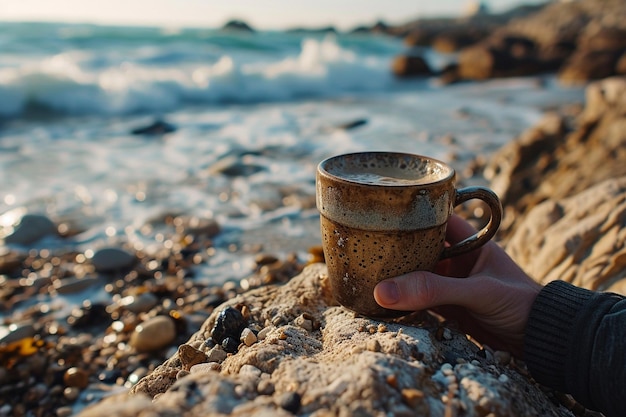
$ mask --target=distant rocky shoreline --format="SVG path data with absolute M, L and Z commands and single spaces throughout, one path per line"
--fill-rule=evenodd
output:
M 483 80 L 493 78 L 557 73 L 559 80 L 567 84 L 579 84 L 615 75 L 626 75 L 626 7 L 622 0 L 579 0 L 568 2 L 554 2 L 543 5 L 521 6 L 500 14 L 481 13 L 457 18 L 428 18 L 411 21 L 401 25 L 389 25 L 382 21 L 370 26 L 360 26 L 348 32 L 381 34 L 403 38 L 408 52 L 395 58 L 391 65 L 391 71 L 399 78 L 437 76 L 442 84 L 446 84 L 468 80 Z M 455 56 L 452 63 L 441 69 L 432 67 L 424 55 L 425 47 L 431 48 L 438 52 Z M 253 28 L 241 21 L 232 21 L 223 26 L 222 30 L 240 30 L 254 32 Z M 309 33 L 338 33 L 334 27 L 316 28 L 294 28 L 289 31 Z

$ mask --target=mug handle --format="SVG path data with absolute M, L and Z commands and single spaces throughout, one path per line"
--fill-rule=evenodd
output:
M 454 206 L 455 207 L 471 199 L 479 199 L 485 202 L 489 206 L 490 212 L 490 219 L 486 226 L 473 235 L 452 246 L 444 248 L 440 259 L 445 259 L 465 253 L 480 247 L 489 241 L 495 234 L 501 222 L 503 209 L 500 201 L 497 195 L 491 190 L 487 188 L 478 186 L 470 186 L 456 191 Z

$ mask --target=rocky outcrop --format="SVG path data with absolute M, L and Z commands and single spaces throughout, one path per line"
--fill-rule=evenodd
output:
M 505 210 L 504 222 L 500 231 L 500 237 L 504 242 L 513 233 L 520 222 L 532 208 L 546 200 L 556 201 L 576 194 L 607 179 L 626 175 L 626 89 L 626 77 L 616 77 L 593 83 L 586 89 L 586 102 L 584 111 L 577 117 L 574 130 L 568 130 L 564 116 L 548 115 L 544 121 L 498 151 L 486 166 L 485 175 L 490 181 L 491 188 L 501 197 Z
M 508 243 L 507 252 L 537 281 L 544 284 L 557 279 L 566 281 L 591 290 L 612 291 L 626 295 L 626 176 L 605 181 L 571 197 L 562 199 L 550 199 L 537 206 L 528 213 Z
M 431 75 L 432 72 L 426 60 L 422 56 L 402 55 L 395 58 L 392 64 L 392 71 L 395 76 L 402 78 L 418 76 L 424 76 Z
M 494 61 L 492 76 L 511 76 L 537 74 L 542 72 L 558 70 L 560 80 L 570 83 L 578 83 L 618 74 L 616 64 L 625 47 L 623 33 L 626 28 L 626 8 L 621 0 L 582 0 L 575 2 L 558 2 L 550 4 L 540 11 L 529 16 L 513 20 L 498 30 L 481 44 L 480 48 L 492 51 L 515 63 L 505 71 L 501 71 L 498 65 L 500 61 Z M 501 38 L 514 37 L 532 42 L 535 46 L 521 55 L 515 46 L 503 44 Z M 477 63 L 462 56 L 471 52 L 471 50 L 461 52 L 459 72 L 465 74 L 464 78 L 477 79 L 468 68 Z M 517 64 L 524 68 L 519 69 Z
M 498 77 L 521 76 L 557 72 L 560 80 L 568 84 L 582 83 L 624 73 L 625 64 L 621 60 L 626 50 L 626 8 L 621 0 L 580 0 L 575 2 L 553 2 L 547 5 L 520 9 L 506 13 L 494 15 L 481 15 L 469 18 L 420 20 L 403 25 L 389 28 L 386 33 L 404 36 L 407 46 L 427 46 L 444 53 L 459 51 L 458 58 L 458 68 L 453 76 L 448 70 L 441 81 L 446 82 L 461 80 L 481 80 Z
M 481 349 L 452 327 L 424 313 L 405 318 L 401 323 L 385 323 L 359 317 L 334 303 L 328 289 L 325 264 L 313 264 L 285 285 L 265 287 L 245 293 L 219 307 L 204 324 L 176 354 L 135 386 L 131 397 L 113 397 L 83 412 L 82 417 L 107 416 L 113 411 L 120 416 L 158 416 L 277 415 L 346 416 L 350 415 L 439 416 L 448 415 L 483 416 L 488 414 L 514 416 L 571 416 L 570 411 L 552 401 L 507 353 Z M 236 353 L 227 354 L 218 346 L 211 347 L 206 341 L 215 336 L 216 320 L 228 306 L 238 310 L 255 337 L 244 329 Z

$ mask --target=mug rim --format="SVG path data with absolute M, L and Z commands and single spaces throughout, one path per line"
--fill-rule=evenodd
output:
M 415 187 L 424 188 L 434 186 L 451 181 L 455 178 L 456 173 L 453 167 L 446 163 L 438 159 L 423 155 L 405 152 L 387 151 L 364 151 L 360 152 L 354 152 L 334 155 L 323 160 L 318 164 L 318 172 L 333 179 L 333 180 L 366 187 Z M 367 154 L 382 154 L 395 155 L 421 159 L 426 160 L 448 170 L 447 174 L 441 178 L 431 182 L 411 184 L 412 183 L 392 184 L 375 184 L 365 183 L 353 180 L 347 179 L 332 173 L 326 169 L 326 165 L 332 160 L 352 156 L 365 155 Z

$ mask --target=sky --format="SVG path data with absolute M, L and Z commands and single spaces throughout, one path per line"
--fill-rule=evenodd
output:
M 283 29 L 297 27 L 319 27 L 332 25 L 340 29 L 350 29 L 362 24 L 367 25 L 380 20 L 393 24 L 403 23 L 418 17 L 457 15 L 467 8 L 472 0 L 318 0 L 312 1 L 294 0 L 72 0 L 0 0 L 0 21 L 53 21 L 127 25 L 147 25 L 185 27 L 219 27 L 231 19 L 242 19 L 257 29 Z M 486 5 L 493 11 L 502 11 L 523 3 L 538 3 L 542 0 L 485 0 Z

